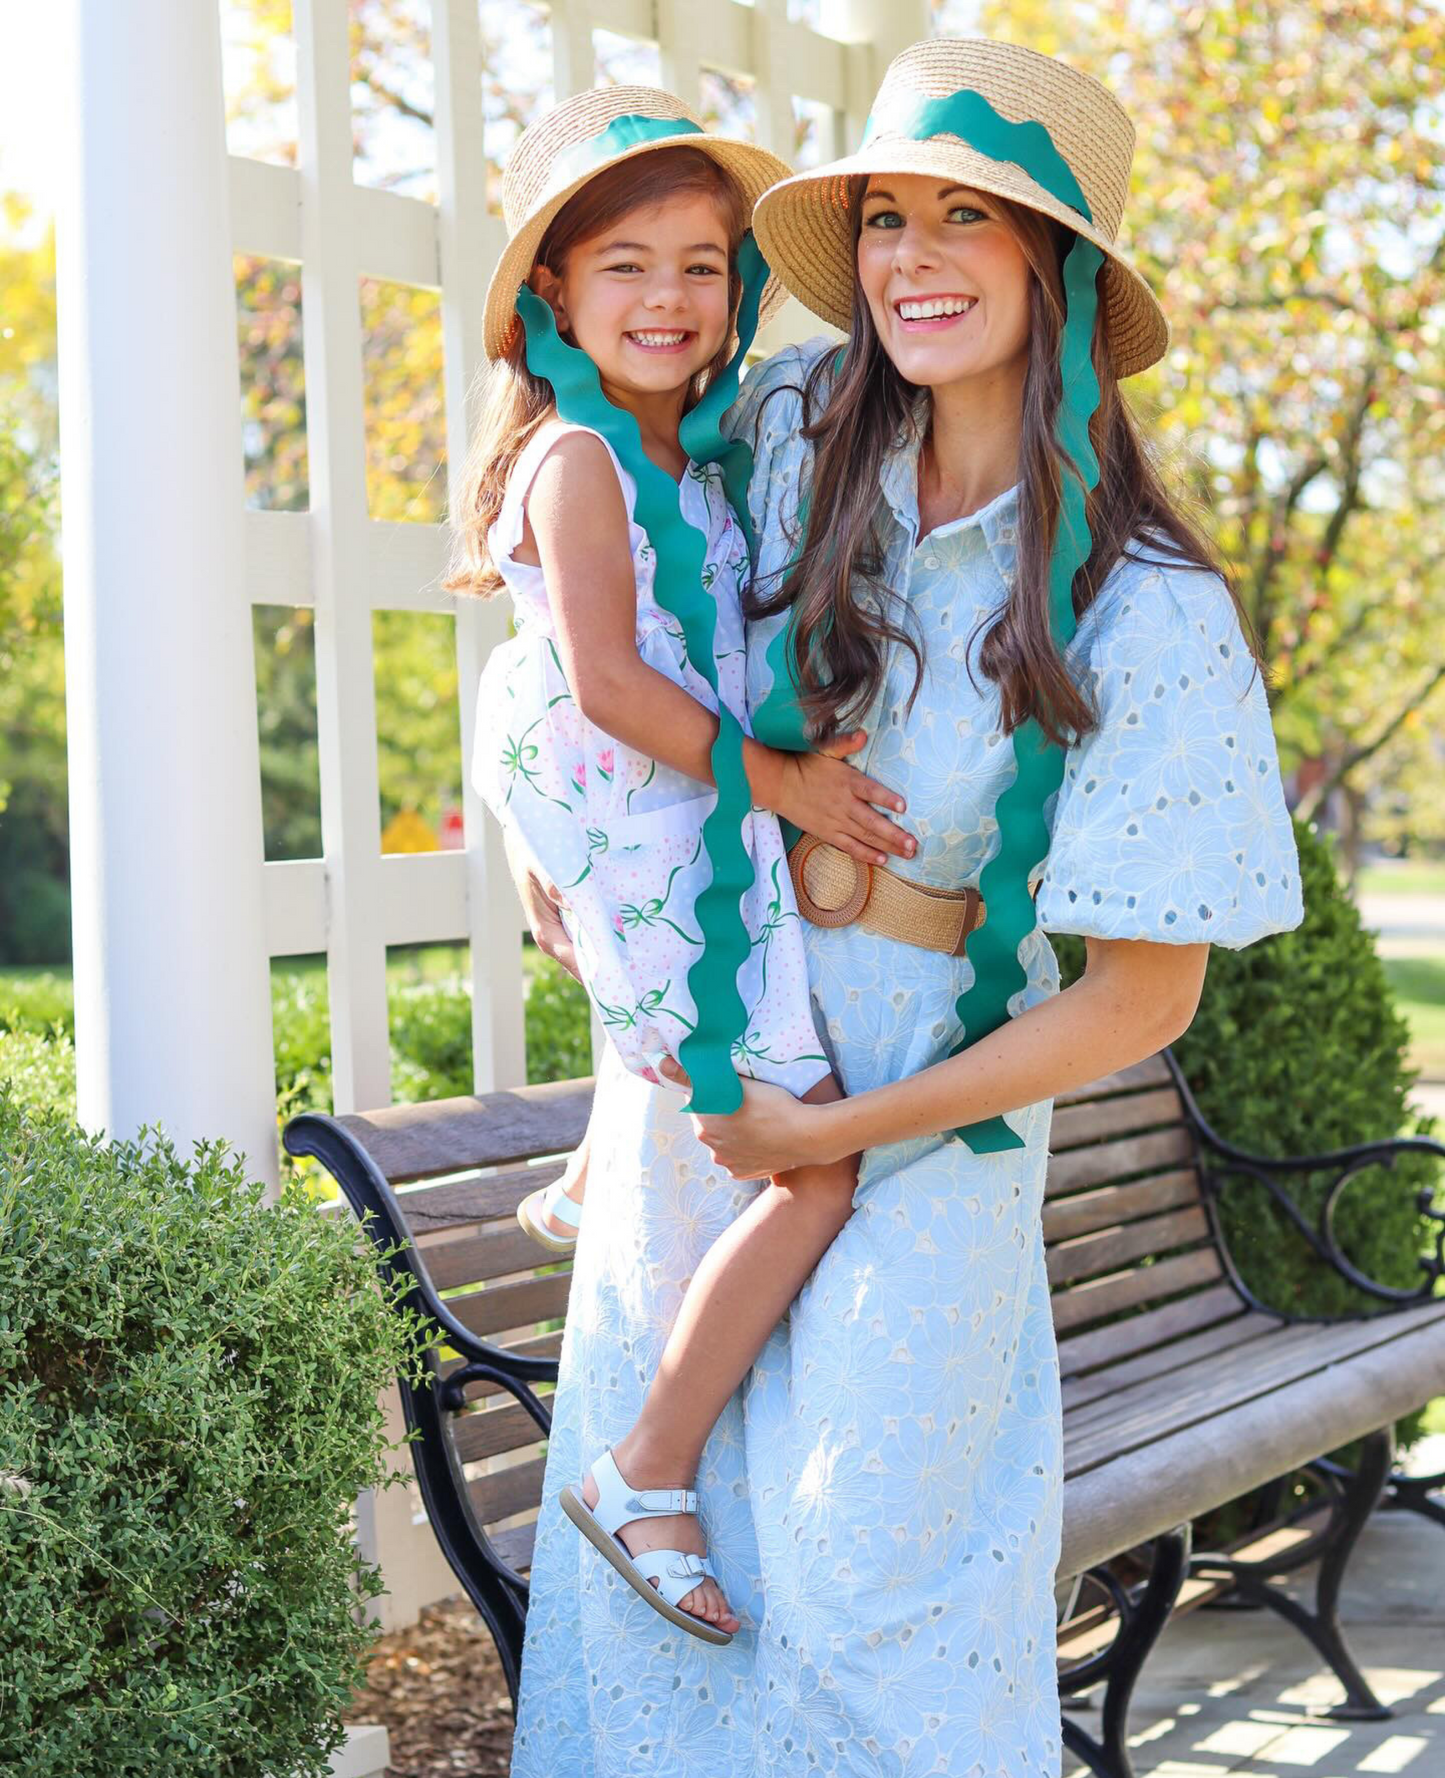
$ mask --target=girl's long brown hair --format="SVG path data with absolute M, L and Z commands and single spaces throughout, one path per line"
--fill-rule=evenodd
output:
M 555 412 L 555 397 L 549 380 L 534 375 L 525 364 L 525 340 L 520 323 L 514 323 L 505 354 L 482 373 L 479 416 L 453 507 L 451 560 L 443 586 L 449 591 L 488 597 L 503 586 L 487 547 L 488 532 L 500 512 L 510 471 L 532 437 Z M 616 226 L 628 213 L 656 207 L 679 196 L 708 196 L 716 202 L 727 232 L 730 254 L 730 306 L 734 315 L 742 291 L 735 258 L 749 220 L 741 190 L 720 165 L 703 151 L 682 145 L 655 151 L 612 166 L 587 183 L 554 217 L 539 246 L 535 264 L 562 276 L 568 256 L 582 243 Z M 698 379 L 687 404 L 691 406 L 729 360 L 732 331 Z
M 806 536 L 799 554 L 771 588 L 756 582 L 748 599 L 751 616 L 772 615 L 796 606 L 795 668 L 810 733 L 823 740 L 861 718 L 881 688 L 890 645 L 912 655 L 916 697 L 925 663 L 901 601 L 886 585 L 878 474 L 895 441 L 918 427 L 919 388 L 903 379 L 882 347 L 865 297 L 855 277 L 850 341 L 840 371 L 831 352 L 822 355 L 804 382 L 802 435 L 814 445 Z M 1034 718 L 1052 744 L 1066 745 L 1095 728 L 1098 715 L 1070 675 L 1049 624 L 1049 564 L 1061 508 L 1063 477 L 1077 473 L 1056 439 L 1055 423 L 1062 392 L 1059 351 L 1065 308 L 1061 268 L 1073 234 L 1041 212 L 992 196 L 989 203 L 1014 232 L 1031 268 L 1029 354 L 1024 387 L 1021 448 L 1018 570 L 1006 604 L 982 639 L 979 667 L 999 688 L 1004 734 Z M 1083 615 L 1121 555 L 1137 556 L 1141 543 L 1161 558 L 1226 574 L 1212 542 L 1165 488 L 1114 375 L 1101 303 L 1091 346 L 1101 397 L 1089 429 L 1101 476 L 1085 503 L 1093 549 L 1072 583 L 1074 613 Z M 850 193 L 855 250 L 867 180 L 859 176 Z M 1231 585 L 1230 593 L 1252 652 L 1258 652 L 1247 616 Z

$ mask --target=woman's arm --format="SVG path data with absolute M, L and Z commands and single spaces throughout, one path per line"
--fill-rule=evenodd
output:
M 524 560 L 534 547 L 557 624 L 561 664 L 582 715 L 612 737 L 708 786 L 714 782 L 710 754 L 718 732 L 718 719 L 677 684 L 646 664 L 635 650 L 636 599 L 625 506 L 612 462 L 600 440 L 580 432 L 560 438 L 540 466 L 528 496 L 521 555 Z M 901 812 L 905 804 L 895 793 L 846 764 L 843 755 L 858 750 L 864 736 L 845 737 L 822 755 L 788 756 L 745 737 L 744 764 L 754 800 L 861 859 L 886 864 L 887 854 L 911 856 L 914 842 L 872 805 L 876 802 Z
M 744 1080 L 745 1106 L 732 1116 L 695 1119 L 703 1142 L 732 1176 L 746 1180 L 806 1163 L 823 1163 L 871 1147 L 952 1130 L 1053 1097 L 1147 1058 L 1180 1036 L 1195 1016 L 1210 946 L 1086 938 L 1086 973 L 1068 989 L 1019 1015 L 960 1053 L 905 1079 L 829 1105 L 805 1105 L 776 1088 Z

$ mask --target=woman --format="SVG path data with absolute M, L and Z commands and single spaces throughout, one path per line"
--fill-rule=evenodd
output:
M 825 734 L 864 710 L 865 770 L 904 795 L 919 850 L 861 905 L 824 851 L 793 857 L 806 908 L 813 997 L 849 1101 L 813 1109 L 749 1084 L 744 1112 L 705 1124 L 707 1140 L 734 1174 L 866 1148 L 852 1213 L 709 1441 L 698 1483 L 713 1564 L 744 1626 L 727 1649 L 704 1651 L 657 1630 L 637 1601 L 584 1575 L 552 1501 L 582 1455 L 627 1426 L 688 1279 L 704 1280 L 755 1186 L 721 1180 L 672 1100 L 603 1063 L 587 1220 L 578 1250 L 536 1557 L 513 1772 L 520 1778 L 819 1773 L 1051 1778 L 1061 1761 L 1053 1634 L 1062 1470 L 1059 1385 L 1040 1220 L 1052 1098 L 1172 1042 L 1194 1015 L 1210 942 L 1239 946 L 1301 919 L 1298 874 L 1260 679 L 1208 547 L 1171 505 L 1140 450 L 1116 381 L 1158 360 L 1168 335 L 1156 302 L 1114 247 L 1134 132 L 1102 86 L 1050 59 L 998 43 L 917 44 L 890 66 L 859 154 L 772 189 L 754 217 L 764 255 L 797 296 L 850 333 L 848 349 L 790 349 L 753 376 L 733 425 L 757 450 L 752 491 L 764 615 L 749 640 L 750 695 L 760 735 Z M 1087 974 L 1063 995 L 1045 929 L 1086 936 Z

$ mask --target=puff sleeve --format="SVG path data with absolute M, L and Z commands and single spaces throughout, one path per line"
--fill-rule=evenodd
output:
M 1080 623 L 1069 652 L 1100 713 L 1098 726 L 1070 749 L 1052 820 L 1052 836 L 1037 902 L 1037 920 L 1045 931 L 1180 944 L 1210 942 L 1235 949 L 1300 924 L 1303 912 L 1297 851 L 1284 797 L 1264 685 L 1244 638 L 1229 593 L 1216 574 L 1183 565 L 1127 562 L 1122 564 Z

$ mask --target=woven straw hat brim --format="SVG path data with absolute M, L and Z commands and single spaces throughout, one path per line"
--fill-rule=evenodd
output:
M 489 284 L 484 315 L 484 350 L 492 360 L 504 354 L 516 316 L 516 290 L 530 275 L 547 228 L 569 200 L 609 166 L 663 149 L 681 147 L 694 148 L 712 157 L 737 183 L 750 212 L 766 189 L 788 179 L 792 169 L 780 157 L 752 143 L 716 134 L 680 133 L 675 136 L 658 137 L 624 150 L 592 167 L 534 208 L 513 234 L 498 261 Z M 765 285 L 759 313 L 759 326 L 765 324 L 786 301 L 788 292 L 775 272 Z
M 1021 168 L 981 154 L 956 138 L 941 136 L 921 141 L 885 135 L 850 157 L 780 181 L 761 198 L 753 217 L 757 242 L 774 273 L 806 307 L 845 333 L 851 326 L 856 263 L 849 217 L 849 183 L 854 177 L 886 174 L 938 176 L 985 193 L 1012 199 L 1060 221 L 1102 250 L 1106 257 L 1101 284 L 1109 342 L 1117 376 L 1122 379 L 1148 369 L 1164 355 L 1169 343 L 1168 321 L 1148 284 L 1108 237 L 1084 221 L 1081 215 L 1038 186 Z

